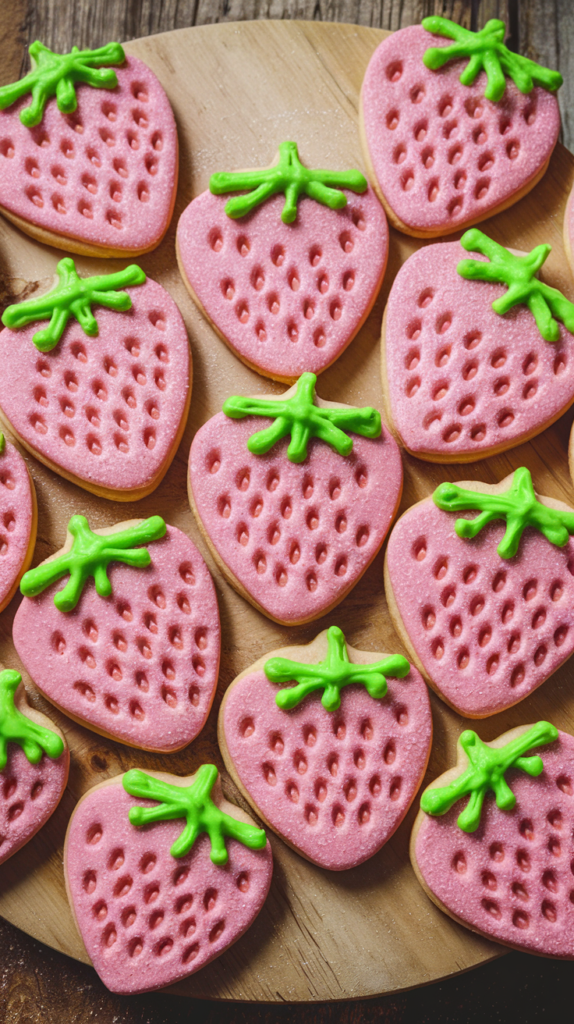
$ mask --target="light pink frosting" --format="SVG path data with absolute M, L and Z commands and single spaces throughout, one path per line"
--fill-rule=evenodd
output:
M 8 743 L 8 762 L 0 775 L 0 864 L 6 860 L 31 839 L 56 809 L 65 788 L 69 767 L 69 751 L 67 746 L 59 758 L 51 759 L 44 754 L 37 764 L 30 763 L 21 748 L 13 743 Z
M 77 109 L 72 115 L 60 114 L 54 97 L 48 100 L 41 124 L 31 129 L 24 126 L 19 119 L 20 111 L 31 102 L 29 94 L 0 114 L 0 204 L 9 211 L 44 230 L 77 238 L 89 244 L 129 251 L 146 250 L 159 242 L 169 222 L 177 171 L 177 132 L 169 101 L 155 74 L 137 58 L 127 56 L 126 65 L 115 69 L 119 84 L 114 90 L 96 89 L 82 83 L 76 87 Z
M 92 579 L 87 582 L 77 607 L 67 614 L 54 607 L 54 595 L 65 583 L 55 584 L 36 598 L 24 598 L 14 619 L 13 636 L 17 651 L 30 676 L 48 698 L 83 721 L 137 747 L 171 751 L 190 743 L 205 725 L 217 683 L 220 649 L 220 626 L 214 586 L 203 559 L 190 539 L 175 527 L 168 527 L 166 538 L 146 544 L 152 560 L 150 567 L 140 570 L 112 561 L 108 573 L 114 591 L 108 599 L 97 596 Z
M 363 687 L 354 684 L 341 690 L 341 709 L 329 713 L 321 704 L 319 691 L 288 712 L 280 709 L 274 699 L 280 687 L 268 681 L 262 670 L 250 673 L 237 682 L 226 697 L 223 720 L 227 748 L 243 786 L 273 828 L 312 861 L 332 870 L 345 870 L 363 862 L 379 850 L 398 827 L 414 798 L 426 765 L 432 734 L 432 722 L 427 689 L 418 671 L 413 668 L 403 680 L 388 679 L 388 695 L 379 701 L 371 698 Z
M 542 169 L 555 147 L 561 122 L 556 96 L 538 86 L 528 95 L 523 95 L 508 77 L 503 97 L 497 104 L 485 99 L 486 75 L 481 71 L 472 87 L 464 86 L 458 80 L 468 61 L 451 61 L 438 71 L 427 70 L 421 59 L 428 48 L 450 45 L 452 41 L 427 33 L 421 26 L 412 26 L 392 34 L 379 45 L 369 62 L 362 88 L 363 115 L 370 160 L 383 195 L 398 218 L 415 231 L 456 230 L 460 224 L 488 216 L 492 209 L 509 199 Z
M 22 569 L 30 541 L 34 509 L 33 504 L 32 487 L 25 462 L 15 447 L 6 440 L 4 452 L 0 456 L 0 606 L 11 590 Z
M 544 772 L 534 779 L 517 769 L 509 769 L 506 778 L 516 798 L 516 806 L 510 811 L 498 810 L 492 792 L 486 796 L 478 829 L 473 833 L 465 833 L 455 823 L 466 801 L 460 801 L 442 817 L 425 816 L 417 836 L 415 850 L 418 865 L 426 885 L 448 909 L 465 923 L 498 941 L 514 944 L 534 953 L 561 958 L 574 958 L 574 884 L 571 868 L 572 851 L 571 838 L 574 821 L 574 737 L 559 731 L 559 741 L 536 750 L 544 764 Z
M 133 490 L 153 481 L 172 449 L 185 408 L 189 385 L 189 345 L 182 317 L 167 291 L 149 278 L 144 285 L 126 289 L 133 302 L 131 310 L 121 313 L 94 305 L 99 334 L 89 338 L 74 319 L 70 319 L 59 344 L 51 352 L 41 353 L 32 342 L 33 335 L 45 324 L 40 321 L 15 332 L 7 328 L 0 332 L 0 358 L 5 371 L 0 377 L 0 407 L 18 433 L 32 449 L 81 480 L 113 490 Z
M 394 595 L 404 625 L 425 670 L 441 694 L 465 715 L 486 716 L 500 711 L 528 695 L 569 657 L 574 647 L 574 542 L 571 538 L 564 549 L 554 546 L 539 532 L 529 527 L 523 533 L 518 553 L 513 559 L 501 559 L 496 550 L 506 527 L 500 521 L 487 526 L 472 540 L 459 538 L 453 530 L 457 518 L 477 518 L 475 513 L 447 513 L 437 508 L 431 498 L 407 511 L 397 522 L 388 541 L 387 562 Z
M 455 270 L 461 259 L 485 260 L 478 254 L 465 251 L 458 242 L 431 244 L 413 254 L 400 269 L 390 292 L 386 317 L 386 352 L 387 378 L 393 422 L 410 451 L 450 455 L 469 454 L 480 457 L 496 446 L 512 447 L 557 416 L 574 397 L 574 337 L 560 324 L 560 341 L 548 344 L 541 335 L 531 312 L 521 304 L 502 317 L 492 310 L 492 302 L 507 292 L 506 286 L 464 279 Z
M 92 790 L 74 811 L 69 828 L 65 860 L 65 868 L 75 915 L 87 951 L 104 984 L 112 991 L 131 994 L 163 987 L 199 970 L 239 938 L 257 916 L 267 896 L 272 874 L 272 856 L 269 842 L 263 850 L 253 851 L 234 839 L 226 839 L 229 860 L 225 866 L 214 865 L 210 859 L 210 841 L 202 833 L 187 856 L 176 859 L 168 852 L 185 827 L 185 820 L 162 821 L 139 829 L 129 823 L 128 814 L 133 806 L 158 806 L 152 801 L 136 800 L 127 794 L 120 783 Z
M 346 191 L 347 207 L 336 212 L 306 197 L 299 202 L 296 222 L 289 225 L 280 220 L 285 197 L 279 194 L 256 209 L 249 217 L 233 220 L 223 212 L 227 198 L 204 192 L 185 209 L 178 224 L 177 237 L 180 256 L 187 279 L 212 322 L 242 358 L 272 376 L 294 380 L 305 370 L 319 373 L 339 356 L 358 330 L 376 296 L 388 255 L 388 229 L 385 214 L 372 189 L 361 195 Z
M 271 616 L 285 622 L 319 616 L 356 582 L 380 547 L 389 528 L 402 487 L 402 467 L 398 446 L 386 428 L 378 439 L 367 439 L 354 434 L 352 455 L 344 458 L 319 439 L 310 439 L 307 459 L 299 465 L 287 460 L 288 438 L 281 441 L 265 456 L 252 455 L 247 448 L 248 438 L 271 423 L 267 418 L 249 417 L 239 422 L 219 413 L 198 431 L 191 446 L 189 468 L 195 504 L 204 527 L 222 560 L 259 605 Z

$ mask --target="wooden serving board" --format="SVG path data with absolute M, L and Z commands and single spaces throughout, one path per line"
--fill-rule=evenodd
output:
M 217 571 L 189 510 L 186 492 L 187 455 L 194 432 L 233 394 L 260 394 L 284 390 L 248 370 L 225 346 L 197 312 L 178 274 L 174 247 L 176 222 L 189 200 L 206 188 L 212 171 L 269 164 L 281 140 L 296 139 L 304 162 L 314 166 L 364 167 L 357 127 L 359 89 L 368 60 L 385 33 L 348 25 L 287 22 L 256 22 L 187 29 L 133 42 L 125 48 L 153 68 L 169 95 L 178 124 L 181 151 L 180 182 L 173 223 L 161 247 L 139 261 L 147 273 L 167 287 L 184 315 L 193 352 L 194 382 L 189 422 L 175 461 L 158 491 L 138 503 L 120 504 L 97 498 L 58 477 L 25 453 L 39 496 L 39 526 L 36 563 L 61 546 L 69 516 L 83 511 L 94 528 L 157 512 L 190 535 L 204 555 L 215 580 L 222 621 L 223 648 L 218 693 L 209 721 L 199 738 L 185 751 L 169 756 L 140 753 L 81 728 L 50 707 L 26 679 L 34 705 L 47 712 L 65 732 L 73 754 L 69 785 L 58 811 L 33 841 L 0 868 L 0 913 L 33 936 L 75 958 L 87 961 L 66 900 L 62 866 L 62 846 L 67 822 L 77 799 L 91 786 L 133 766 L 188 775 L 207 759 L 223 767 L 216 741 L 216 717 L 221 696 L 234 677 L 262 655 L 287 644 L 306 643 L 331 622 L 343 624 L 350 644 L 368 650 L 401 650 L 386 608 L 381 554 L 335 614 L 303 628 L 283 628 L 269 621 L 235 593 Z M 217 960 L 173 990 L 202 998 L 273 1001 L 306 1001 L 365 997 L 417 986 L 468 969 L 499 955 L 503 949 L 456 925 L 425 897 L 407 859 L 414 809 L 384 849 L 359 869 L 329 874 L 299 857 L 271 833 L 275 867 L 270 895 L 257 921 L 240 941 Z M 405 485 L 401 511 L 430 493 L 441 481 L 473 477 L 495 483 L 523 463 L 531 469 L 538 491 L 574 504 L 566 457 L 571 413 L 531 443 L 470 467 L 432 465 L 404 455 Z M 485 225 L 488 233 L 508 246 L 526 250 L 545 240 L 554 246 L 547 265 L 555 283 L 574 299 L 561 239 L 563 210 L 574 176 L 574 158 L 559 145 L 544 178 L 532 194 Z M 383 405 L 379 373 L 379 334 L 384 305 L 395 273 L 420 242 L 391 231 L 389 264 L 380 297 L 362 331 L 341 358 L 318 381 L 322 397 L 355 405 Z M 48 284 L 61 253 L 33 242 L 0 218 L 0 282 L 4 303 Z M 536 692 L 513 709 L 478 725 L 486 741 L 515 725 L 548 718 L 563 729 L 574 732 L 574 662 L 570 661 Z M 467 723 L 431 694 L 435 734 L 428 781 L 454 762 L 456 738 Z M 21 669 L 10 638 L 17 597 L 0 618 L 0 662 Z M 81 275 L 118 267 L 118 263 L 77 258 Z M 243 802 L 224 772 L 225 795 Z

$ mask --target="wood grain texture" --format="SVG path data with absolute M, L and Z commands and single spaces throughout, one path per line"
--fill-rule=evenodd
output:
M 574 149 L 574 8 L 571 0 L 253 0 L 104 0 L 89 0 L 72 4 L 70 0 L 9 0 L 9 6 L 27 13 L 26 26 L 29 43 L 37 38 L 56 50 L 69 50 L 71 45 L 98 47 L 112 39 L 124 41 L 179 28 L 258 19 L 301 20 L 349 23 L 395 31 L 400 28 L 420 22 L 423 17 L 433 14 L 443 15 L 475 30 L 482 27 L 489 18 L 498 17 L 506 21 L 509 31 L 508 44 L 512 49 L 563 73 L 565 82 L 559 94 L 563 128 L 562 140 L 568 148 Z
M 204 732 L 186 751 L 168 757 L 131 751 L 73 724 L 61 714 L 51 713 L 67 734 L 73 754 L 70 783 L 62 805 L 35 842 L 0 868 L 0 911 L 12 922 L 74 957 L 86 959 L 64 896 L 61 860 L 63 832 L 73 804 L 89 786 L 134 765 L 185 774 L 205 759 L 221 763 L 214 734 L 218 701 L 233 677 L 267 651 L 313 638 L 329 621 L 293 628 L 278 627 L 251 608 L 221 579 L 191 517 L 185 491 L 187 454 L 193 433 L 233 393 L 259 394 L 283 390 L 246 369 L 214 335 L 189 298 L 174 262 L 174 235 L 177 218 L 191 198 L 206 187 L 212 168 L 266 164 L 285 133 L 298 139 L 303 160 L 313 165 L 362 166 L 356 125 L 359 88 L 365 67 L 382 34 L 377 30 L 302 22 L 251 23 L 200 28 L 128 44 L 128 49 L 150 65 L 165 86 L 178 121 L 181 149 L 181 179 L 173 225 L 161 247 L 141 259 L 143 269 L 169 289 L 184 316 L 192 343 L 196 371 L 189 422 L 176 459 L 157 493 L 133 505 L 119 505 L 86 494 L 27 457 L 38 489 L 40 520 L 37 562 L 60 545 L 67 519 L 75 511 L 83 511 L 97 528 L 127 517 L 158 513 L 187 532 L 204 552 L 215 579 L 222 618 L 223 652 L 218 698 Z M 264 1001 L 339 999 L 401 989 L 450 974 L 497 955 L 499 948 L 456 926 L 427 901 L 410 868 L 406 853 L 414 809 L 385 848 L 362 867 L 335 878 L 301 859 L 276 839 L 272 839 L 276 868 L 269 900 L 246 938 L 176 990 L 197 996 Z M 529 465 L 540 492 L 573 501 L 565 456 L 567 417 L 532 443 L 469 468 L 430 466 L 406 456 L 403 509 L 428 494 L 441 480 L 468 477 L 496 481 L 521 464 Z M 560 230 L 564 202 L 574 175 L 574 159 L 559 147 L 540 186 L 516 206 L 488 222 L 486 230 L 499 240 L 519 249 L 532 249 L 542 230 L 554 248 L 550 258 L 559 286 L 572 295 L 572 284 L 565 269 Z M 380 405 L 379 336 L 383 305 L 396 270 L 421 242 L 392 231 L 388 274 L 373 312 L 349 349 L 320 379 L 320 393 L 331 400 L 358 405 Z M 354 646 L 368 650 L 398 649 L 382 590 L 382 557 L 378 557 L 335 616 Z M 563 728 L 574 729 L 574 695 L 571 690 L 572 667 L 567 666 L 514 711 L 486 721 L 482 731 L 487 740 L 514 724 L 549 717 Z M 51 276 L 58 255 L 0 222 L 0 244 L 5 278 L 30 286 Z M 433 696 L 435 740 L 428 778 L 433 777 L 451 761 L 463 720 Z M 0 619 L 0 660 L 11 667 L 19 664 L 9 637 L 15 601 Z M 96 260 L 79 259 L 80 273 L 94 273 Z M 223 785 L 228 795 L 237 796 L 229 780 Z M 225 66 L 225 89 L 221 88 L 221 66 Z

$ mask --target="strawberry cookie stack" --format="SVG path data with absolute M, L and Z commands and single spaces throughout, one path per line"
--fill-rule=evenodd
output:
M 435 16 L 386 38 L 373 55 L 364 78 L 360 119 L 367 170 L 309 168 L 294 141 L 284 141 L 271 168 L 213 173 L 208 190 L 189 201 L 177 225 L 176 253 L 183 282 L 212 329 L 248 368 L 290 387 L 284 394 L 229 397 L 192 437 L 187 476 L 189 502 L 216 569 L 257 611 L 290 630 L 329 614 L 350 594 L 388 539 L 383 580 L 389 612 L 408 659 L 392 643 L 389 653 L 354 649 L 332 621 L 312 640 L 264 653 L 229 684 L 219 709 L 218 742 L 229 776 L 256 816 L 295 852 L 324 871 L 356 870 L 388 842 L 409 813 L 425 774 L 433 743 L 429 686 L 458 714 L 481 719 L 519 704 L 574 652 L 574 509 L 538 493 L 525 466 L 500 483 L 443 483 L 395 522 L 404 485 L 400 443 L 412 457 L 438 463 L 481 460 L 526 442 L 557 420 L 574 401 L 574 305 L 543 269 L 550 245 L 520 253 L 473 225 L 518 201 L 541 180 L 558 138 L 557 74 L 507 50 L 503 23 L 493 19 L 477 33 Z M 12 633 L 17 653 L 35 685 L 58 710 L 103 738 L 127 745 L 133 767 L 85 792 L 69 818 L 63 859 L 68 897 L 87 953 L 107 987 L 127 995 L 171 985 L 204 966 L 242 936 L 263 907 L 272 879 L 271 845 L 256 820 L 224 798 L 218 769 L 189 748 L 196 770 L 183 775 L 141 768 L 134 749 L 168 757 L 196 740 L 207 721 L 216 694 L 222 638 L 214 583 L 202 556 L 187 534 L 155 514 L 92 530 L 84 514 L 72 515 L 63 548 L 31 569 L 37 521 L 34 487 L 19 451 L 0 434 L 0 612 L 21 585 Z M 159 487 L 183 436 L 191 398 L 191 359 L 184 321 L 170 295 L 135 264 L 86 277 L 68 254 L 58 262 L 55 287 L 5 310 L 0 338 L 0 419 L 19 443 L 55 473 L 105 499 L 138 501 Z M 36 239 L 79 253 L 109 258 L 148 252 L 162 241 L 172 216 L 177 183 L 177 132 L 168 99 L 151 70 L 116 44 L 60 55 L 35 42 L 32 71 L 18 83 L 0 88 L 0 212 Z M 573 894 L 559 865 L 573 821 L 574 738 L 544 721 L 516 727 L 488 744 L 468 729 L 460 737 L 458 764 L 424 790 L 411 841 L 412 866 L 429 897 L 457 922 L 499 942 L 545 955 L 573 958 Z M 0 862 L 28 841 L 54 810 L 66 784 L 69 757 L 63 736 L 26 702 L 19 672 L 0 672 Z M 410 255 L 392 281 L 382 328 L 382 384 L 387 426 L 374 406 L 358 408 L 316 396 L 317 377 L 339 358 L 367 320 L 381 289 L 389 250 L 388 216 L 394 228 L 424 240 L 466 229 L 458 241 L 432 243 Z M 572 201 L 566 215 L 567 250 L 574 235 Z

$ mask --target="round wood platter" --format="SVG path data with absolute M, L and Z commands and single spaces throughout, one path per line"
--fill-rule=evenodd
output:
M 129 43 L 125 48 L 152 67 L 167 91 L 177 119 L 180 144 L 180 182 L 172 225 L 161 246 L 138 261 L 149 275 L 167 287 L 185 318 L 193 354 L 194 380 L 189 421 L 175 461 L 155 494 L 138 502 L 122 504 L 95 497 L 56 476 L 24 452 L 37 488 L 40 518 L 34 565 L 62 545 L 69 516 L 82 511 L 94 528 L 157 513 L 188 533 L 201 550 L 214 577 L 221 612 L 223 645 L 218 694 L 207 725 L 197 740 L 181 753 L 165 756 L 136 751 L 78 726 L 47 704 L 24 674 L 33 704 L 48 713 L 66 734 L 73 755 L 69 783 L 60 807 L 40 833 L 0 870 L 0 914 L 33 936 L 78 960 L 88 961 L 66 900 L 61 850 L 67 823 L 75 803 L 88 788 L 133 766 L 190 775 L 205 760 L 223 766 L 216 742 L 216 717 L 221 697 L 234 677 L 265 653 L 288 644 L 306 643 L 331 623 L 341 624 L 351 645 L 373 651 L 402 649 L 391 625 L 383 590 L 382 553 L 334 614 L 302 628 L 276 626 L 247 603 L 220 577 L 189 509 L 186 490 L 187 457 L 193 434 L 233 394 L 281 393 L 284 389 L 247 369 L 220 340 L 195 308 L 179 276 L 175 256 L 175 227 L 188 201 L 206 188 L 212 171 L 269 165 L 281 140 L 297 140 L 302 161 L 312 166 L 364 167 L 358 132 L 359 89 L 369 57 L 386 33 L 350 25 L 264 21 L 187 29 Z M 473 967 L 503 953 L 503 949 L 459 926 L 430 903 L 416 880 L 408 858 L 409 835 L 416 810 L 414 806 L 390 842 L 364 866 L 341 873 L 327 872 L 305 861 L 270 833 L 275 865 L 271 893 L 257 921 L 233 948 L 172 991 L 195 997 L 270 1002 L 327 1000 L 372 996 L 421 985 Z M 430 493 L 441 481 L 474 478 L 496 483 L 521 464 L 530 467 L 538 491 L 574 504 L 574 495 L 567 468 L 567 445 L 572 413 L 527 445 L 470 466 L 425 464 L 403 453 L 405 484 L 401 511 Z M 574 176 L 574 157 L 558 145 L 542 182 L 515 206 L 485 224 L 485 231 L 508 246 L 526 251 L 544 240 L 554 247 L 546 266 L 552 282 L 574 298 L 562 242 L 562 214 Z M 344 354 L 319 380 L 319 394 L 327 400 L 382 407 L 379 361 L 380 324 L 390 285 L 401 264 L 422 243 L 391 230 L 389 263 L 381 293 L 366 324 Z M 62 253 L 34 242 L 0 218 L 0 282 L 4 304 L 48 286 Z M 572 659 L 536 692 L 512 710 L 479 723 L 479 733 L 487 741 L 515 725 L 545 718 L 574 733 L 574 676 Z M 427 778 L 429 782 L 454 761 L 457 736 L 467 723 L 432 694 L 434 742 Z M 21 669 L 10 637 L 18 596 L 0 617 L 0 662 Z M 118 261 L 79 258 L 76 263 L 82 275 L 118 268 Z M 224 771 L 225 795 L 241 804 L 242 800 Z

